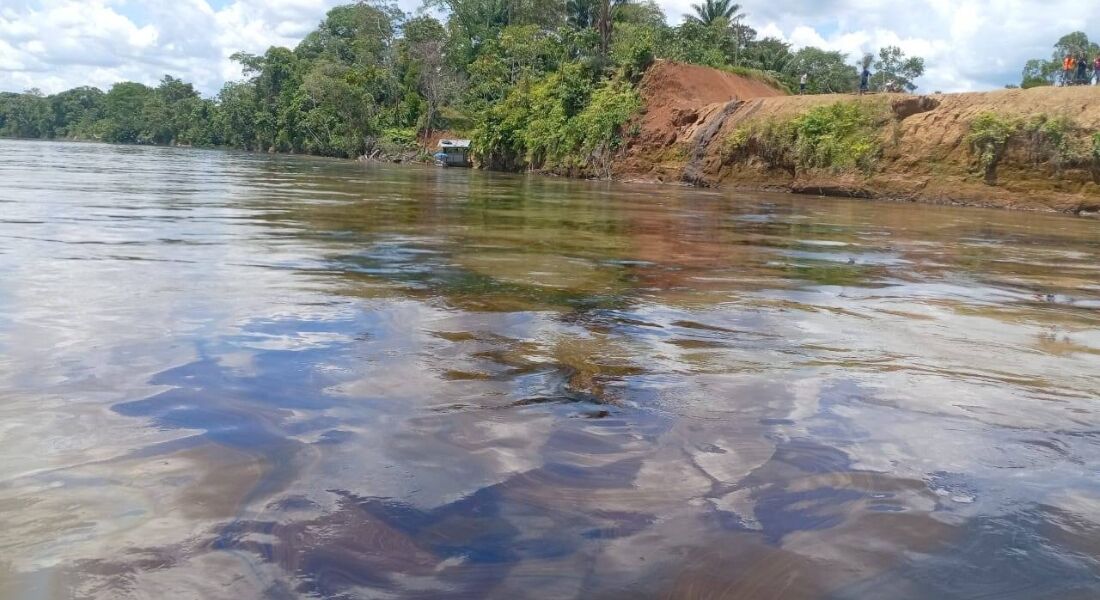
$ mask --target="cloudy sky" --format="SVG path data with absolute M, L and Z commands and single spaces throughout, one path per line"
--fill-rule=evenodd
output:
M 228 56 L 238 50 L 261 52 L 271 45 L 293 46 L 321 20 L 325 11 L 343 0 L 0 0 L 0 91 L 20 91 L 34 86 L 49 93 L 84 84 L 106 87 L 119 80 L 131 80 L 152 83 L 166 73 L 191 81 L 207 94 L 215 93 L 224 81 L 241 75 Z M 884 45 L 900 45 L 906 52 L 927 58 L 927 74 L 918 82 L 924 91 L 961 91 L 997 88 L 1019 80 L 1019 72 L 1027 58 L 1050 56 L 1052 44 L 1064 33 L 1094 26 L 1093 38 L 1100 38 L 1100 2 L 1086 0 L 743 0 L 749 23 L 764 35 L 774 35 L 799 46 L 811 45 L 844 51 L 853 58 Z M 671 23 L 677 23 L 690 8 L 691 0 L 658 0 Z M 417 10 L 421 0 L 400 0 L 401 7 L 408 11 Z

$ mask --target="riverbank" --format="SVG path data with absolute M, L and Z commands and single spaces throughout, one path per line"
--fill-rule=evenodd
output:
M 929 203 L 1077 213 L 1100 211 L 1100 90 L 1086 87 L 1007 90 L 981 93 L 914 95 L 842 95 L 788 96 L 757 81 L 705 67 L 658 61 L 646 74 L 639 87 L 645 107 L 613 169 L 613 177 L 621 180 L 685 183 L 702 186 L 747 190 L 751 189 Z

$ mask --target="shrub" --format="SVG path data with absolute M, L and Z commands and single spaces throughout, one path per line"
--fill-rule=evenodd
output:
M 606 82 L 593 93 L 589 103 L 568 125 L 569 133 L 568 139 L 574 153 L 579 151 L 580 155 L 572 160 L 580 166 L 594 166 L 602 171 L 606 171 L 613 153 L 622 145 L 622 128 L 637 112 L 641 106 L 641 99 L 637 92 L 629 82 L 621 80 L 611 80 Z
M 985 176 L 987 183 L 993 184 L 996 180 L 996 169 L 998 164 L 1003 156 L 1009 141 L 1019 127 L 1018 121 L 1003 117 L 991 112 L 986 112 L 981 114 L 971 122 L 967 139 L 969 146 Z
M 415 126 L 410 128 L 388 128 L 383 130 L 381 138 L 384 142 L 407 147 L 415 146 L 417 134 Z
M 793 120 L 768 119 L 766 120 L 753 122 L 734 131 L 725 141 L 725 147 L 727 160 L 737 160 L 752 157 L 760 159 L 767 168 L 794 171 L 797 165 L 795 160 L 794 147 L 796 136 Z
M 1015 119 L 989 112 L 980 115 L 971 122 L 967 139 L 973 154 L 988 183 L 995 184 L 997 167 L 1010 147 L 1026 153 L 1026 161 L 1034 167 L 1051 166 L 1057 171 L 1066 167 L 1089 168 L 1096 172 L 1100 155 L 1100 142 L 1097 138 L 1100 134 L 1088 134 L 1069 117 L 1059 116 L 1038 115 L 1027 119 Z
M 1033 164 L 1051 163 L 1057 170 L 1067 165 L 1077 165 L 1090 162 L 1090 150 L 1087 139 L 1081 139 L 1072 120 L 1064 116 L 1051 117 L 1041 115 L 1031 119 L 1022 127 L 1028 138 L 1028 151 Z
M 881 150 L 878 129 L 885 121 L 881 108 L 875 104 L 852 102 L 839 102 L 831 105 L 816 107 L 796 120 L 797 138 L 796 151 L 800 166 L 839 169 L 855 168 L 870 173 Z
M 1090 169 L 1093 175 L 1093 178 L 1096 183 L 1100 183 L 1100 132 L 1095 132 L 1091 137 L 1091 162 Z
M 656 58 L 657 32 L 654 28 L 630 23 L 616 24 L 615 34 L 612 40 L 611 51 L 612 62 L 622 66 L 624 76 L 632 82 L 638 82 L 648 68 L 652 65 Z
M 753 122 L 734 131 L 725 140 L 726 159 L 742 159 L 751 156 L 761 159 L 768 168 L 781 168 L 789 170 L 821 168 L 835 171 L 856 170 L 866 173 L 872 172 L 882 149 L 881 126 L 889 120 L 887 107 L 881 103 L 853 102 L 838 102 L 833 104 L 816 107 L 801 115 L 790 119 L 771 119 Z

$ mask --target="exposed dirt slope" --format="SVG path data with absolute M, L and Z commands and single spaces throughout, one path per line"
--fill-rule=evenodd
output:
M 705 185 L 769 189 L 901 200 L 1071 212 L 1100 209 L 1100 161 L 1054 164 L 1038 157 L 1022 134 L 1009 143 L 991 186 L 967 140 L 972 120 L 984 113 L 994 113 L 1007 119 L 1027 119 L 1042 115 L 1069 119 L 1081 144 L 1100 129 L 1100 87 L 1050 88 L 923 96 L 893 95 L 857 97 L 852 95 L 788 96 L 758 81 L 703 67 L 661 62 L 650 69 L 640 86 L 646 109 L 635 135 L 617 165 L 616 174 L 620 178 L 686 182 Z M 882 154 L 870 172 L 840 172 L 828 170 L 776 169 L 750 157 L 730 157 L 723 142 L 734 132 L 756 121 L 793 119 L 814 107 L 842 101 L 888 104 L 890 117 L 881 127 Z
M 670 170 L 663 176 L 676 178 L 678 153 L 677 144 L 693 136 L 698 124 L 712 122 L 730 102 L 751 98 L 778 97 L 786 94 L 760 81 L 707 67 L 667 61 L 657 61 L 646 73 L 639 87 L 645 106 L 645 112 L 639 120 L 639 133 L 632 141 L 617 171 L 624 176 L 649 174 L 653 169 L 660 170 L 662 161 L 671 159 Z M 672 153 L 663 157 L 666 149 Z M 651 178 L 664 178 L 659 175 Z

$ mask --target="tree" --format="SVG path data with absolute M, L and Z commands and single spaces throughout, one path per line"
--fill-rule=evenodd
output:
M 403 44 L 408 73 L 414 82 L 416 90 L 424 100 L 425 110 L 422 122 L 418 124 L 418 128 L 430 133 L 436 126 L 436 119 L 440 108 L 457 90 L 458 82 L 456 77 L 447 66 L 444 59 L 444 49 L 446 45 L 446 31 L 440 22 L 429 16 L 422 16 L 411 20 L 405 25 Z
M 1025 65 L 1022 75 L 1022 79 L 1019 87 L 1026 89 L 1036 87 L 1053 85 L 1056 77 L 1061 67 L 1061 62 L 1048 61 L 1040 59 L 1031 59 Z
M 789 44 L 777 38 L 768 37 L 748 44 L 744 50 L 741 65 L 780 76 L 789 72 L 789 68 L 792 57 Z
M 147 129 L 145 104 L 153 95 L 153 89 L 137 82 L 121 82 L 113 85 L 104 98 L 104 109 L 103 136 L 105 141 L 120 143 L 149 143 Z
M 197 140 L 205 139 L 208 124 L 201 121 L 206 113 L 203 100 L 191 84 L 166 74 L 155 89 L 153 96 L 145 102 L 143 110 L 146 137 L 156 144 L 169 144 L 173 143 L 192 144 Z
M 615 16 L 618 8 L 626 4 L 630 0 L 597 0 L 597 5 L 596 20 L 595 25 L 599 35 L 599 51 L 601 59 L 606 59 L 610 46 Z
M 917 87 L 914 80 L 924 74 L 924 59 L 919 57 L 907 57 L 898 46 L 888 46 L 880 50 L 877 58 L 874 62 L 875 73 L 870 82 L 873 88 L 882 91 L 888 91 L 892 90 L 913 92 Z
M 1083 32 L 1078 31 L 1066 35 L 1060 38 L 1054 46 L 1055 50 L 1052 56 L 1052 62 L 1060 65 L 1063 58 L 1068 55 L 1076 57 L 1094 57 L 1100 53 L 1100 48 L 1097 44 L 1090 42 L 1088 36 Z
M 8 97 L 8 101 L 3 109 L 4 114 L 0 118 L 2 125 L 0 135 L 23 138 L 46 138 L 53 137 L 54 131 L 52 113 L 48 99 L 37 89 L 32 88 L 21 94 L 14 94 Z
M 449 44 L 446 52 L 456 70 L 463 71 L 478 58 L 486 46 L 490 44 L 504 28 L 513 25 L 533 25 L 548 29 L 562 24 L 566 7 L 565 2 L 546 2 L 542 0 L 425 0 L 425 6 L 446 12 Z
M 660 50 L 660 55 L 664 58 L 695 64 L 705 65 L 720 68 L 734 63 L 734 58 L 738 53 L 737 43 L 728 33 L 728 28 L 706 25 L 697 20 L 685 19 L 680 25 L 672 29 Z
M 250 82 L 227 82 L 217 96 L 214 128 L 217 132 L 217 138 L 227 145 L 248 150 L 258 149 L 255 128 L 255 115 L 257 111 L 256 93 L 254 84 Z
M 705 25 L 709 25 L 720 19 L 724 19 L 726 22 L 731 24 L 744 18 L 744 14 L 740 12 L 742 8 L 740 4 L 734 3 L 730 0 L 705 0 L 704 4 L 693 4 L 692 8 L 696 13 L 685 18 L 693 20 Z
M 567 0 L 565 4 L 565 11 L 567 22 L 572 27 L 578 29 L 586 29 L 595 25 L 596 17 L 598 10 L 598 0 Z
M 633 81 L 637 82 L 655 59 L 661 45 L 668 36 L 668 28 L 660 8 L 652 1 L 636 2 L 622 6 L 617 13 L 615 35 L 612 41 L 610 61 L 614 64 L 623 66 L 624 75 Z
M 654 0 L 634 1 L 620 5 L 615 15 L 616 25 L 629 24 L 641 26 L 657 30 L 666 28 L 664 12 Z
M 103 117 L 104 92 L 98 88 L 90 87 L 78 87 L 50 97 L 50 103 L 52 108 L 54 125 L 54 135 L 62 137 L 76 138 L 81 137 L 94 137 L 94 124 Z
M 755 31 L 742 24 L 745 14 L 741 12 L 741 5 L 734 3 L 729 0 L 705 0 L 704 4 L 693 4 L 694 15 L 685 16 L 685 24 L 690 22 L 723 30 L 734 42 L 727 53 L 729 62 L 735 65 L 742 65 L 741 52 L 744 46 L 755 37 Z
M 316 30 L 307 35 L 295 50 L 299 58 L 314 60 L 322 57 L 349 65 L 375 65 L 385 61 L 397 28 L 405 16 L 400 10 L 388 5 L 360 2 L 332 8 Z
M 287 48 L 271 47 L 261 56 L 244 53 L 233 54 L 230 58 L 241 64 L 244 73 L 253 85 L 255 98 L 254 131 L 256 149 L 274 149 L 279 145 L 293 150 L 296 131 L 293 126 L 297 115 L 293 114 L 291 107 L 296 92 L 301 83 L 301 68 L 299 56 Z
M 858 84 L 859 73 L 856 68 L 847 63 L 847 56 L 840 52 L 831 52 L 812 47 L 805 47 L 796 52 L 790 60 L 789 67 L 790 82 L 794 85 L 804 72 L 808 77 L 807 92 L 812 94 L 833 93 L 847 93 L 855 89 Z

